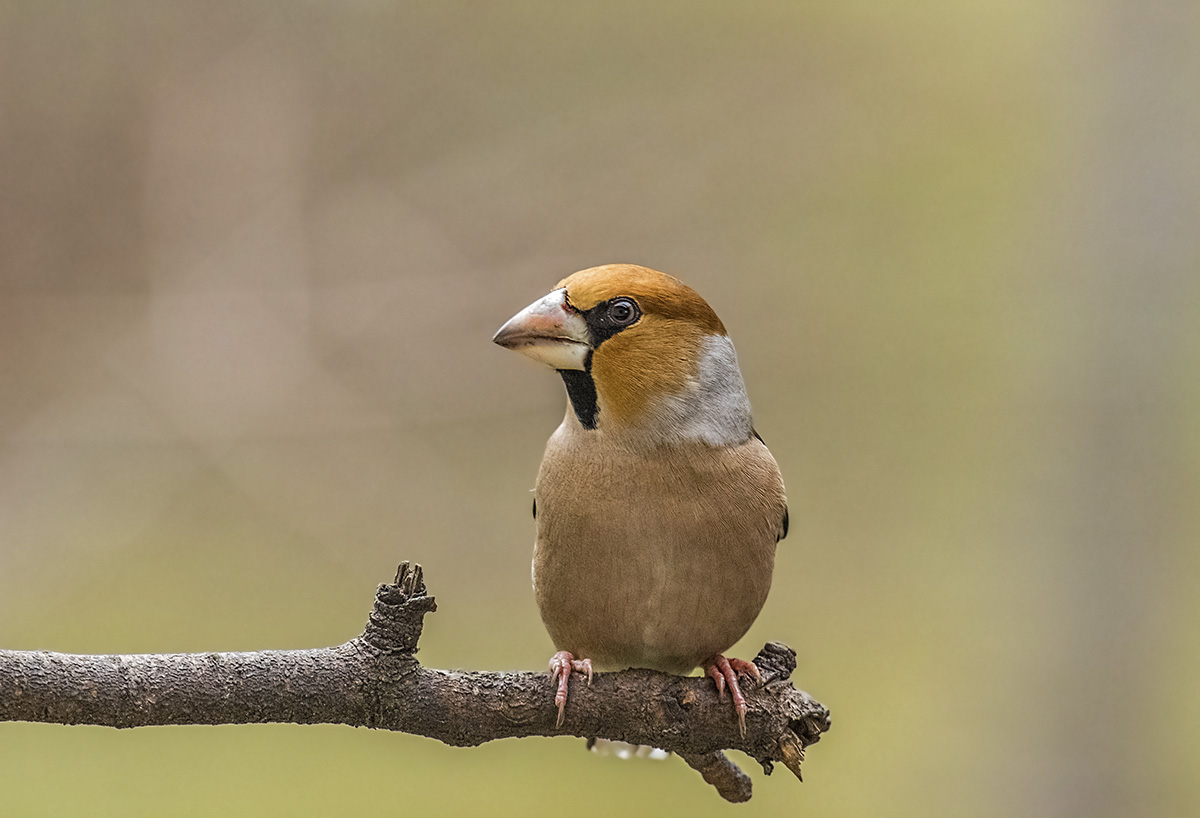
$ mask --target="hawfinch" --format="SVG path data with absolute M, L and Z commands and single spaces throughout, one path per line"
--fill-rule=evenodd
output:
M 754 663 L 721 655 L 750 628 L 768 596 L 777 542 L 787 534 L 788 518 L 784 487 L 777 464 L 753 428 L 749 403 L 733 346 L 720 319 L 697 293 L 672 276 L 634 265 L 613 264 L 575 272 L 502 326 L 493 341 L 555 368 L 563 379 L 569 400 L 565 418 L 548 442 L 534 488 L 535 541 L 532 580 L 540 613 L 557 651 L 550 662 L 561 726 L 571 672 L 638 667 L 683 675 L 700 665 L 714 681 L 721 697 L 728 686 L 743 735 L 747 708 L 737 677 L 760 678 Z

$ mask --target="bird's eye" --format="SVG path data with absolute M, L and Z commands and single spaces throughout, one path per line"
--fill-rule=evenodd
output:
M 637 320 L 640 316 L 640 312 L 635 302 L 628 298 L 617 298 L 610 302 L 606 311 L 607 318 L 614 324 L 618 326 L 627 326 Z

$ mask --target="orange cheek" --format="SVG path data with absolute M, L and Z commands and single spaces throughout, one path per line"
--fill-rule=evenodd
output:
M 646 315 L 642 322 L 606 340 L 593 354 L 592 372 L 603 413 L 607 411 L 610 416 L 607 420 L 622 424 L 636 424 L 643 414 L 658 397 L 681 392 L 699 373 L 699 352 L 705 333 L 690 323 Z

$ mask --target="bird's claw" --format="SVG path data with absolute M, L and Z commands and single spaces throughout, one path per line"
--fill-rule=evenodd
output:
M 753 662 L 739 659 L 728 659 L 719 653 L 702 663 L 705 674 L 714 680 L 720 699 L 724 700 L 725 689 L 728 687 L 738 719 L 740 735 L 744 738 L 746 734 L 746 716 L 748 708 L 738 680 L 739 675 L 744 675 L 753 679 L 756 685 L 761 685 L 762 679 L 760 672 Z
M 721 670 L 714 661 L 713 664 L 705 666 L 705 674 L 713 680 L 717 689 L 719 698 L 723 701 L 725 697 L 726 682 Z
M 557 682 L 557 688 L 554 700 L 557 710 L 556 728 L 560 728 L 563 723 L 568 690 L 568 682 L 572 672 L 586 673 L 589 687 L 592 682 L 593 676 L 593 667 L 590 659 L 576 659 L 569 651 L 559 651 L 550 658 L 549 665 L 552 682 Z

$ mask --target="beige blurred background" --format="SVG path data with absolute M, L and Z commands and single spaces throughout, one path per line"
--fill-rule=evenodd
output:
M 748 807 L 729 807 L 679 761 L 630 763 L 589 756 L 578 739 L 508 741 L 463 751 L 418 738 L 337 727 L 95 728 L 0 724 L 0 813 L 6 816 L 441 814 L 551 815 L 1104 816 L 1199 814 L 1200 621 L 1200 8 L 1193 2 L 711 3 L 87 2 L 0 1 L 0 647 L 88 652 L 155 652 L 307 647 L 339 643 L 360 631 L 375 588 L 403 558 L 423 562 L 440 610 L 428 619 L 420 658 L 442 668 L 542 668 L 551 650 L 529 591 L 529 491 L 544 442 L 564 409 L 557 377 L 489 343 L 495 327 L 571 270 L 625 260 L 677 273 L 711 301 L 737 341 L 760 430 L 785 470 L 793 513 L 767 609 L 736 652 L 746 657 L 775 638 L 799 649 L 797 682 L 833 709 L 835 729 L 810 753 L 805 784 L 752 769 L 757 793 Z

